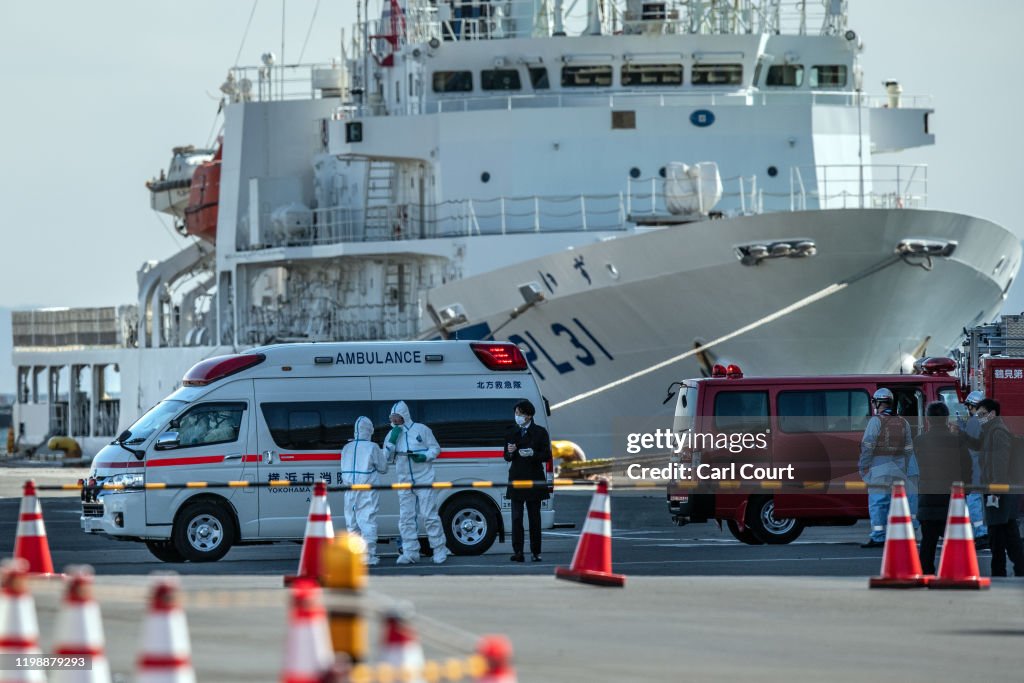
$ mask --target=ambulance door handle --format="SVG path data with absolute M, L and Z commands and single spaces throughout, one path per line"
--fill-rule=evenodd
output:
M 224 461 L 230 460 L 234 460 L 243 458 L 241 454 L 237 454 L 235 455 L 228 455 L 224 456 Z
M 273 464 L 274 456 L 274 451 L 268 450 L 263 452 L 263 463 L 268 465 Z

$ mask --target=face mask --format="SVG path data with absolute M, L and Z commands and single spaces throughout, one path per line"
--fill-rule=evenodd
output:
M 525 425 L 527 421 L 527 417 L 520 415 L 515 415 L 514 418 L 516 423 L 521 427 Z

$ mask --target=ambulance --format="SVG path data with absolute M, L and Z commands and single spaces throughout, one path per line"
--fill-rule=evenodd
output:
M 503 446 L 517 402 L 527 398 L 537 409 L 536 424 L 547 427 L 546 403 L 520 349 L 511 343 L 455 341 L 310 343 L 274 345 L 202 361 L 186 372 L 179 388 L 145 414 L 95 456 L 83 492 L 81 528 L 87 533 L 144 543 L 156 558 L 168 562 L 219 560 L 232 546 L 303 539 L 314 482 L 341 483 L 340 450 L 352 437 L 356 417 L 368 416 L 377 427 L 373 439 L 380 445 L 390 428 L 388 411 L 396 401 L 406 401 L 413 419 L 430 427 L 443 450 L 435 462 L 436 482 L 507 481 L 508 464 L 503 460 Z M 439 508 L 450 551 L 457 555 L 482 554 L 510 529 L 510 502 L 501 488 L 439 489 Z M 398 539 L 398 493 L 381 491 L 378 521 L 381 541 Z M 288 485 L 263 486 L 103 489 L 104 484 L 125 485 L 285 481 Z M 343 492 L 329 493 L 335 528 L 344 529 Z M 542 503 L 542 528 L 551 529 L 554 521 L 554 496 Z M 394 465 L 382 479 L 384 484 L 396 482 Z

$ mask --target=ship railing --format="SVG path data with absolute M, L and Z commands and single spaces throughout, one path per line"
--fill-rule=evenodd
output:
M 859 104 L 857 92 L 832 90 L 797 91 L 747 89 L 730 91 L 714 90 L 694 90 L 656 93 L 649 89 L 630 89 L 611 92 L 561 92 L 469 97 L 454 95 L 425 102 L 424 111 L 428 113 L 443 113 L 481 111 L 589 107 L 624 107 L 763 106 L 785 104 L 805 104 L 855 107 Z M 932 98 L 926 95 L 901 95 L 900 106 L 904 108 L 931 108 Z M 889 99 L 884 96 L 871 97 L 863 96 L 860 103 L 865 108 L 889 108 Z
M 257 66 L 242 66 L 231 68 L 225 81 L 219 89 L 231 103 L 311 99 L 322 97 L 341 97 L 347 88 L 347 75 L 344 66 L 334 62 L 291 64 L 274 64 L 268 57 L 269 65 Z
M 790 210 L 849 208 L 923 208 L 927 206 L 927 166 L 922 164 L 912 165 L 880 164 L 838 164 L 836 165 L 798 166 L 790 168 Z
M 624 193 L 545 196 L 507 196 L 491 198 L 450 200 L 434 205 L 402 203 L 357 208 L 331 207 L 309 211 L 307 219 L 299 221 L 275 221 L 269 213 L 261 213 L 261 241 L 241 250 L 252 250 L 281 247 L 312 246 L 342 243 L 417 240 L 466 236 L 625 230 L 627 198 Z
M 556 10 L 560 3 L 544 3 L 539 10 L 536 0 L 459 0 L 451 5 L 438 3 L 434 0 L 407 0 L 403 3 L 405 18 L 395 22 L 390 15 L 357 24 L 357 36 L 368 35 L 372 41 L 379 41 L 381 36 L 399 34 L 411 40 L 426 32 L 434 31 L 446 40 L 485 40 L 550 36 L 561 32 L 573 35 L 590 32 L 589 26 L 598 24 L 603 34 L 746 34 L 757 33 L 806 35 L 811 34 L 842 34 L 846 28 L 844 5 L 833 0 L 731 0 L 727 2 L 703 2 L 672 0 L 644 2 L 639 12 L 630 12 L 626 0 L 608 0 L 599 15 L 592 17 L 572 3 L 557 17 Z M 390 12 L 389 5 L 384 2 L 385 12 Z
M 703 182 L 700 177 L 696 178 L 696 189 L 691 195 L 696 214 L 704 214 L 721 206 L 721 211 L 736 215 L 745 215 L 758 214 L 764 211 L 764 191 L 758 187 L 756 174 L 751 176 L 735 176 L 722 178 L 723 191 L 717 207 L 704 207 L 703 202 Z M 665 178 L 660 176 L 650 177 L 638 177 L 629 179 L 625 210 L 627 215 L 632 217 L 653 216 L 664 216 L 670 213 L 666 203 L 666 195 L 664 191 Z M 677 200 L 684 199 L 686 194 L 676 194 L 672 197 Z
M 342 339 L 354 341 L 397 340 L 413 338 L 418 332 L 418 317 L 410 311 L 416 307 L 410 303 L 406 304 L 407 311 L 402 311 L 397 304 L 364 304 L 341 302 L 338 306 L 327 307 L 320 312 L 306 312 L 300 317 L 289 315 L 280 311 L 254 307 L 249 317 L 250 322 L 242 332 L 242 338 L 255 345 L 292 342 L 327 341 Z
M 45 348 L 114 347 L 128 348 L 136 345 L 136 326 L 138 319 L 138 307 L 133 305 L 116 307 L 42 309 L 12 312 L 12 329 L 13 347 L 20 349 Z

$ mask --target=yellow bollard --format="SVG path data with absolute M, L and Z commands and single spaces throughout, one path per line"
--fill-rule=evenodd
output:
M 367 583 L 367 573 L 364 561 L 367 546 L 358 534 L 343 532 L 326 544 L 323 550 L 321 583 L 329 592 L 328 601 L 328 619 L 334 653 L 346 653 L 355 664 L 366 661 L 368 650 L 368 634 L 366 621 L 359 603 Z

